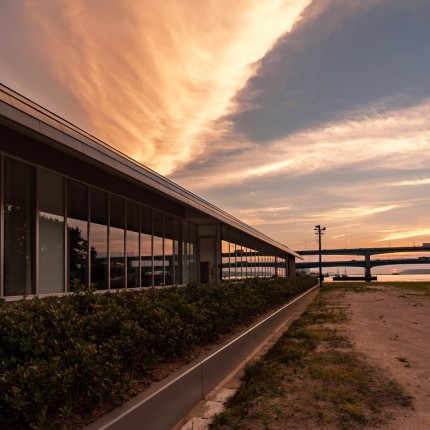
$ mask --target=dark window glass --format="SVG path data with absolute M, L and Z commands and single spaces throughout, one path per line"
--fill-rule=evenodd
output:
M 110 197 L 110 222 L 109 237 L 110 259 L 110 289 L 124 288 L 125 284 L 125 250 L 124 246 L 125 220 L 125 202 L 122 198 L 112 195 Z
M 64 182 L 64 177 L 44 170 L 39 170 L 38 175 L 38 195 L 39 219 L 39 293 L 52 293 L 64 291 Z
M 68 274 L 69 290 L 73 290 L 73 283 L 74 279 L 78 279 L 81 284 L 87 285 L 88 281 L 88 186 L 71 180 L 69 180 L 67 186 L 67 224 L 68 246 Z
M 127 223 L 126 238 L 127 260 L 127 287 L 132 288 L 140 287 L 139 276 L 139 216 L 138 205 L 131 202 L 127 202 Z
M 173 237 L 173 217 L 165 215 L 164 218 L 164 265 L 165 285 L 173 285 L 174 281 L 174 260 Z
M 5 157 L 4 188 L 4 294 L 8 296 L 30 294 L 35 294 L 34 275 L 34 241 L 35 219 L 35 168 L 26 164 Z
M 140 249 L 141 261 L 141 278 L 142 286 L 150 286 L 154 285 L 153 277 L 152 256 L 152 209 L 142 206 L 141 207 L 141 245 Z
M 222 258 L 221 259 L 221 279 L 226 280 L 230 278 L 230 245 L 228 241 L 222 240 L 221 245 Z
M 190 248 L 189 252 L 190 264 L 190 281 L 192 282 L 197 280 L 197 257 L 196 253 L 197 248 L 196 243 L 197 245 L 197 228 L 195 224 L 190 224 Z
M 163 231 L 163 213 L 153 210 L 153 250 L 154 272 L 154 285 L 165 285 L 164 274 L 164 260 Z
M 174 284 L 179 285 L 183 284 L 182 277 L 182 252 L 181 254 L 182 248 L 182 225 L 180 219 L 174 218 L 173 221 L 173 236 L 174 244 L 173 242 L 174 256 Z
M 91 189 L 90 202 L 91 211 L 90 238 L 91 274 L 91 283 L 95 285 L 97 289 L 108 289 L 108 244 L 107 240 L 108 228 L 108 197 L 107 193 L 96 189 Z
M 182 226 L 182 253 L 181 251 L 182 257 L 182 279 L 184 284 L 188 284 L 190 281 L 190 260 L 189 256 L 190 250 L 190 227 L 189 222 L 183 221 Z

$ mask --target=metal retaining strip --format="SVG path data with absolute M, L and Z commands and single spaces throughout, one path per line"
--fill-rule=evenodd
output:
M 140 394 L 135 398 L 99 419 L 84 429 L 88 430 L 169 430 L 233 370 L 255 350 L 275 331 L 284 324 L 289 314 L 301 304 L 301 300 L 320 287 L 316 285 L 291 301 L 263 320 L 209 356 L 149 395 L 144 392 Z

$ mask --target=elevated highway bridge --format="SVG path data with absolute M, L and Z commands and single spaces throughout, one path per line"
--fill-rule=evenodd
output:
M 430 244 L 423 244 L 423 246 L 415 247 L 392 247 L 370 248 L 334 249 L 325 249 L 321 250 L 321 255 L 351 255 L 364 256 L 364 260 L 326 261 L 321 263 L 321 267 L 363 267 L 365 270 L 365 280 L 371 280 L 371 268 L 377 266 L 391 265 L 408 264 L 430 264 L 430 256 L 421 256 L 417 258 L 401 258 L 379 259 L 371 259 L 371 256 L 383 254 L 406 253 L 430 253 Z M 296 269 L 319 267 L 319 261 L 314 262 L 296 262 Z M 300 256 L 313 255 L 318 255 L 320 250 L 303 250 L 297 252 Z

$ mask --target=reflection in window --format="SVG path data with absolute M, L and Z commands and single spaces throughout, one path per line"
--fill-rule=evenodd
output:
M 252 248 L 248 248 L 248 258 L 247 256 L 248 262 L 248 277 L 253 277 L 254 275 L 254 252 Z
M 135 288 L 140 286 L 139 278 L 139 216 L 138 205 L 131 202 L 127 202 L 127 228 L 126 233 L 127 255 L 127 288 Z
M 189 250 L 190 268 L 190 282 L 193 282 L 197 280 L 197 257 L 196 252 L 197 246 L 196 248 L 197 240 L 197 226 L 194 224 L 190 224 L 190 246 Z
M 164 265 L 165 285 L 173 285 L 174 281 L 174 263 L 173 258 L 174 254 L 173 245 L 173 218 L 170 216 L 164 215 Z
M 265 247 L 263 245 L 261 253 L 262 251 L 262 253 L 260 257 L 261 264 L 262 268 L 262 276 L 265 277 L 267 276 L 266 263 Z
M 221 279 L 222 279 L 226 280 L 230 278 L 230 245 L 228 241 L 222 240 L 221 247 L 222 254 L 221 263 Z
M 164 260 L 163 237 L 163 213 L 153 210 L 153 247 L 154 281 L 154 285 L 158 286 L 161 285 L 165 285 L 164 274 Z
M 237 273 L 237 277 L 241 279 L 242 279 L 244 274 L 243 267 L 243 252 L 244 252 L 242 247 L 240 244 L 236 244 L 236 253 Z
M 173 218 L 173 236 L 174 240 L 173 244 L 174 254 L 174 278 L 173 283 L 176 285 L 182 285 L 182 264 L 181 245 L 182 241 L 181 240 L 181 221 L 177 218 Z
M 85 286 L 88 282 L 88 204 L 88 187 L 75 181 L 69 180 L 67 187 L 68 202 L 67 205 L 67 224 L 68 246 L 68 276 L 69 290 L 72 290 L 73 280 L 78 279 Z
M 255 265 L 256 263 L 256 276 L 262 276 L 261 270 L 260 257 L 260 253 L 259 249 L 257 249 L 256 252 Z M 258 248 L 258 244 L 257 247 Z
M 231 242 L 229 244 L 229 278 L 233 278 L 233 280 L 236 276 L 235 254 L 235 244 Z
M 91 193 L 90 197 L 91 203 L 90 245 L 91 263 L 91 283 L 95 285 L 97 289 L 108 289 L 108 249 L 107 245 L 108 229 L 108 197 L 107 193 L 96 189 L 91 189 Z
M 34 261 L 34 249 L 32 245 L 34 236 L 35 215 L 35 167 L 5 157 L 4 186 L 4 294 L 8 296 L 15 295 L 34 294 L 33 269 Z
M 190 256 L 189 258 L 190 252 L 190 227 L 189 222 L 183 221 L 182 226 L 182 269 L 183 283 L 187 285 L 190 281 Z
M 250 263 L 249 248 L 245 247 L 244 256 L 244 277 L 246 278 L 250 277 Z
M 125 288 L 125 247 L 124 237 L 125 231 L 125 200 L 114 195 L 110 195 L 110 226 L 109 233 L 110 277 L 110 288 L 112 289 Z
M 38 174 L 38 193 L 39 215 L 39 293 L 52 293 L 64 291 L 64 178 L 56 174 L 44 170 L 40 170 Z
M 142 206 L 141 209 L 141 246 L 140 250 L 141 262 L 141 280 L 142 286 L 149 286 L 154 285 L 153 277 L 152 258 L 152 210 L 146 207 Z

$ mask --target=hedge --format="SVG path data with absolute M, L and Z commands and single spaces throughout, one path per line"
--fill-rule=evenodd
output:
M 282 304 L 315 284 L 315 278 L 294 278 L 260 279 L 256 278 L 234 283 L 224 283 L 216 286 L 194 285 L 185 288 L 149 289 L 136 291 L 124 290 L 100 295 L 90 291 L 78 291 L 68 296 L 39 298 L 0 305 L 0 428 L 34 429 L 75 428 L 78 417 L 88 416 L 101 402 L 113 405 L 133 394 L 139 381 L 144 380 L 156 366 L 188 355 L 197 347 L 213 343 L 242 324 L 248 323 L 264 312 Z

